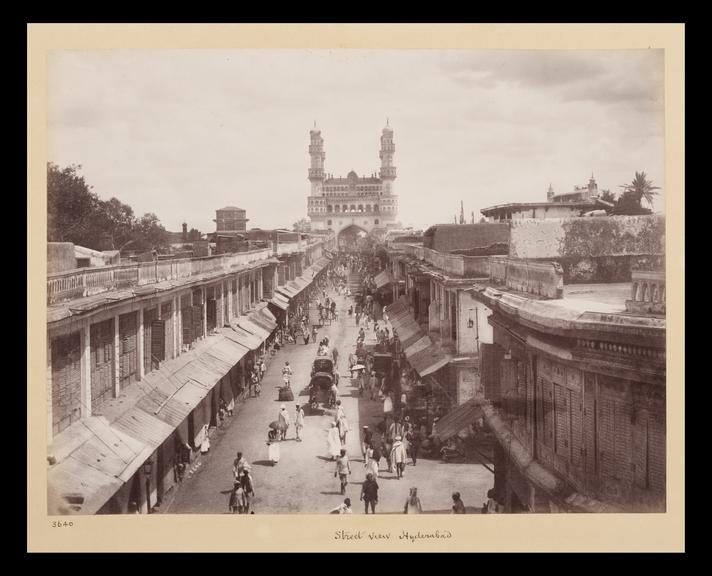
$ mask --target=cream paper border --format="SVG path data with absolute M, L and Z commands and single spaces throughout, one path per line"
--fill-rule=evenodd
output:
M 232 25 L 144 24 L 77 25 L 28 24 L 28 413 L 28 551 L 487 551 L 684 551 L 684 95 L 684 28 L 682 24 L 511 25 L 431 24 Z M 46 139 L 47 51 L 55 49 L 137 49 L 141 48 L 242 48 L 497 49 L 665 49 L 666 195 L 667 241 L 667 512 L 663 514 L 593 515 L 482 515 L 452 516 L 354 515 L 350 517 L 322 515 L 143 515 L 71 517 L 73 527 L 55 528 L 46 513 L 46 408 L 48 377 L 46 367 Z M 402 530 L 451 533 L 450 539 L 409 541 L 399 539 Z M 340 529 L 363 533 L 363 540 L 335 541 L 334 532 Z M 390 540 L 368 540 L 369 532 L 390 533 Z

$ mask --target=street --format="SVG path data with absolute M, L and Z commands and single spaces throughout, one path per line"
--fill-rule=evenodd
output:
M 358 395 L 358 388 L 351 386 L 347 365 L 348 354 L 355 350 L 358 328 L 347 312 L 351 300 L 331 292 L 330 297 L 336 298 L 339 320 L 319 330 L 318 341 L 326 336 L 339 353 L 340 382 L 339 393 L 350 426 L 346 446 L 352 470 L 345 496 L 340 495 L 339 479 L 334 477 L 335 464 L 327 457 L 327 431 L 333 419 L 333 410 L 311 415 L 306 408 L 302 442 L 296 442 L 294 426 L 295 405 L 307 403 L 311 365 L 316 355 L 318 344 L 286 344 L 273 358 L 263 379 L 261 397 L 249 398 L 237 408 L 231 422 L 214 434 L 210 453 L 202 457 L 201 464 L 193 474 L 187 475 L 173 499 L 165 505 L 161 513 L 228 513 L 228 501 L 232 483 L 232 463 L 239 450 L 251 465 L 255 489 L 254 510 L 256 514 L 327 513 L 349 496 L 354 514 L 364 512 L 359 496 L 365 472 L 360 445 L 360 429 L 366 424 L 373 429 L 383 418 L 383 402 Z M 477 463 L 447 463 L 437 460 L 418 459 L 416 467 L 409 458 L 403 480 L 386 470 L 385 459 L 381 461 L 377 513 L 402 513 L 410 487 L 417 487 L 424 513 L 451 513 L 451 492 L 460 491 L 468 513 L 478 512 L 494 479 L 485 467 Z M 278 391 L 282 381 L 281 370 L 287 360 L 293 369 L 292 388 L 296 399 L 285 404 L 292 420 L 286 440 L 280 443 L 281 460 L 273 467 L 267 457 L 267 425 L 277 418 L 281 403 L 278 399 Z M 372 330 L 367 336 L 366 343 L 375 342 Z

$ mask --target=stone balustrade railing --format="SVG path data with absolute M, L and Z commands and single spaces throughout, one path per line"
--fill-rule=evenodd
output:
M 665 279 L 665 272 L 661 270 L 633 270 L 631 274 L 631 299 L 626 301 L 626 311 L 631 312 L 661 314 L 665 314 L 665 302 L 666 298 Z
M 272 256 L 272 251 L 266 248 L 252 251 L 197 258 L 186 258 L 126 264 L 111 266 L 82 268 L 60 273 L 49 274 L 47 278 L 47 304 L 52 304 L 60 301 L 83 297 L 111 290 L 151 284 L 163 281 L 181 279 L 217 271 L 228 271 L 256 261 L 267 259 Z

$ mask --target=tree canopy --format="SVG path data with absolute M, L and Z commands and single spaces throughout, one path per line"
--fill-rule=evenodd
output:
M 139 218 L 135 216 L 132 207 L 114 198 L 106 201 L 102 201 L 80 173 L 81 165 L 72 165 L 62 168 L 53 163 L 48 163 L 47 182 L 48 206 L 48 242 L 69 242 L 97 250 L 159 250 L 167 246 L 166 232 L 156 215 L 148 213 Z
M 623 190 L 617 201 L 614 214 L 623 215 L 637 215 L 652 214 L 652 209 L 642 206 L 643 199 L 652 208 L 654 196 L 658 194 L 656 191 L 660 189 L 658 186 L 653 186 L 653 182 L 648 180 L 645 172 L 636 172 L 635 177 L 631 183 L 620 185 Z

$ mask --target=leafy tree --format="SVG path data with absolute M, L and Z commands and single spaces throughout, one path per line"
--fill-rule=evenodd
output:
M 293 224 L 293 231 L 298 232 L 296 231 L 306 232 L 311 231 L 311 221 L 306 218 L 302 218 Z
M 631 183 L 627 184 L 621 185 L 623 191 L 618 199 L 614 213 L 623 215 L 628 215 L 651 214 L 651 210 L 642 206 L 643 199 L 652 207 L 654 197 L 660 188 L 654 185 L 647 178 L 645 172 L 636 172 L 635 177 Z
M 600 200 L 607 202 L 611 204 L 611 206 L 604 206 L 604 210 L 609 214 L 614 213 L 616 206 L 616 195 L 609 190 L 606 189 L 601 192 L 600 197 L 599 195 Z
M 109 200 L 101 203 L 101 219 L 102 219 L 106 249 L 119 250 L 132 243 L 134 239 L 134 228 L 136 223 L 133 210 L 129 205 L 121 203 L 117 198 L 113 197 Z
M 47 176 L 48 242 L 70 242 L 91 247 L 98 243 L 97 232 L 97 217 L 100 212 L 101 201 L 79 173 L 81 165 L 71 165 L 61 169 L 55 163 L 48 163 Z
M 165 228 L 161 225 L 157 216 L 152 213 L 146 213 L 135 223 L 133 231 L 132 249 L 139 250 L 158 250 L 167 246 L 167 236 Z
M 188 233 L 187 239 L 188 241 L 189 242 L 201 241 L 203 234 L 198 230 L 192 227 Z

